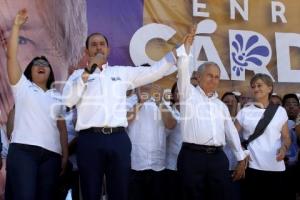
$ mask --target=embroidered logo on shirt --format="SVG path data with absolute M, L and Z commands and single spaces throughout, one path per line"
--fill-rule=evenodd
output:
M 96 80 L 95 79 L 95 78 L 91 78 L 86 81 L 89 82 Z
M 114 81 L 121 81 L 121 78 L 119 77 L 111 77 L 111 80 Z
M 28 87 L 32 88 L 34 92 L 39 92 L 38 88 L 34 85 L 31 85 Z

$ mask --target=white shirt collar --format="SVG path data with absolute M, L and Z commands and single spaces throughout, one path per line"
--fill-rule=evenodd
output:
M 48 93 L 54 91 L 52 92 L 57 91 L 55 90 L 57 89 L 53 88 L 48 89 L 45 91 L 39 86 L 32 81 L 30 81 L 32 86 L 33 86 L 39 90 L 45 93 Z
M 218 95 L 216 91 L 213 92 L 212 96 L 207 96 L 203 89 L 202 89 L 199 85 L 195 88 L 198 89 L 201 94 L 209 98 L 214 99 L 218 98 Z
M 108 66 L 108 62 L 102 65 L 102 71 L 104 71 Z M 97 67 L 95 71 L 97 73 L 101 73 L 101 71 L 99 67 Z

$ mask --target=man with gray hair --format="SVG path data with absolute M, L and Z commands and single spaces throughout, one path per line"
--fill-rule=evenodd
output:
M 217 64 L 211 62 L 207 62 L 200 65 L 197 71 L 197 79 L 198 85 L 195 87 L 191 85 L 190 80 L 189 64 L 191 63 L 191 55 L 187 56 L 183 51 L 178 62 L 178 88 L 180 96 L 181 116 L 183 119 L 181 123 L 181 129 L 183 140 L 183 144 L 178 159 L 178 169 L 183 182 L 184 199 L 188 200 L 211 199 L 217 200 L 230 199 L 230 192 L 228 188 L 230 181 L 230 177 L 228 169 L 228 161 L 222 147 L 228 142 L 233 152 L 239 163 L 234 174 L 234 179 L 241 179 L 244 175 L 244 170 L 246 166 L 246 154 L 242 149 L 237 131 L 232 121 L 228 110 L 226 106 L 218 97 L 216 90 L 220 80 L 220 70 Z

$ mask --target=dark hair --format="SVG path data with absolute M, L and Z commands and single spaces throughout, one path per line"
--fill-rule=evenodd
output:
M 279 95 L 275 94 L 273 94 L 270 96 L 270 100 L 272 98 L 277 98 L 280 102 L 281 103 L 280 106 L 282 103 L 282 99 Z
M 288 99 L 292 98 L 296 100 L 298 104 L 299 107 L 299 100 L 296 94 L 290 93 L 285 95 L 284 96 L 282 100 L 282 105 L 284 106 L 287 100 Z
M 108 40 L 106 36 L 101 33 L 97 32 L 90 34 L 87 38 L 85 43 L 86 47 L 87 50 L 89 46 L 89 42 L 90 38 L 96 35 L 102 36 L 105 40 L 108 47 L 109 45 Z
M 177 87 L 177 82 L 175 82 L 172 87 L 171 90 L 171 96 L 172 94 L 170 101 L 172 105 L 176 103 L 174 100 L 175 91 Z
M 148 63 L 144 63 L 139 66 L 145 67 L 149 67 L 152 66 Z
M 238 104 L 239 102 L 239 100 L 237 96 L 232 92 L 225 92 L 222 97 L 221 100 L 223 101 L 226 96 L 234 96 Z
M 25 77 L 32 82 L 32 76 L 31 72 L 32 68 L 34 65 L 34 61 L 39 60 L 41 59 L 45 61 L 49 64 L 50 72 L 46 85 L 47 89 L 50 89 L 52 84 L 55 80 L 54 75 L 51 64 L 49 63 L 48 59 L 44 56 L 39 56 L 41 57 L 36 57 L 32 60 L 31 61 L 27 66 L 24 72 Z
M 269 100 L 272 95 L 273 91 L 273 82 L 270 76 L 269 76 L 266 74 L 258 73 L 254 75 L 250 81 L 250 86 L 251 86 L 258 80 L 262 80 L 267 86 L 272 87 L 272 89 L 270 93 L 269 94 Z

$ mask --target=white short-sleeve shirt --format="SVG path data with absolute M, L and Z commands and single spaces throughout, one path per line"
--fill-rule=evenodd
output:
M 39 87 L 35 84 L 27 79 L 23 74 L 20 79 L 16 85 L 11 86 L 13 93 L 15 101 L 15 112 L 14 129 L 12 133 L 12 137 L 11 142 L 31 145 L 35 145 L 57 153 L 61 154 L 60 134 L 57 127 L 57 117 L 62 116 L 62 108 L 61 97 L 60 93 L 53 89 L 48 90 L 44 91 Z
M 283 125 L 287 122 L 288 118 L 287 114 L 284 108 L 280 106 L 276 112 L 273 118 L 265 130 L 263 134 L 248 144 L 248 149 L 250 152 L 250 156 L 249 167 L 254 169 L 266 171 L 285 171 L 285 166 L 284 161 L 276 161 L 277 150 L 281 147 L 281 132 Z M 242 127 L 242 138 L 246 140 L 253 134 L 257 124 L 261 118 L 265 110 L 257 107 L 253 104 L 240 110 L 236 118 Z

